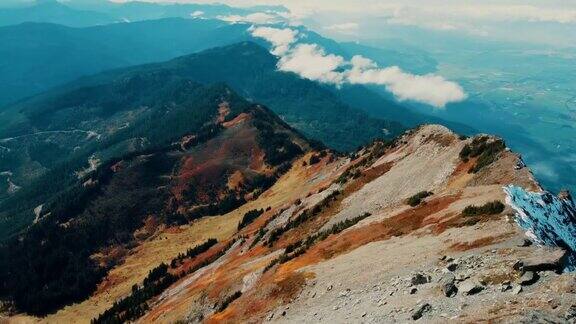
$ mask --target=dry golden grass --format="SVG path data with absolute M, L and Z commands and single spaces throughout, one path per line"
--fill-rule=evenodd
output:
M 461 189 L 465 187 L 474 177 L 474 173 L 468 173 L 468 170 L 475 165 L 477 158 L 472 158 L 466 162 L 462 162 L 457 166 L 452 175 L 447 185 L 447 189 Z
M 246 268 L 246 262 L 267 253 L 265 249 L 255 249 L 256 254 L 250 253 L 233 256 L 217 269 L 203 275 L 186 289 L 187 291 L 178 296 L 177 301 L 170 299 L 153 306 L 152 310 L 140 320 L 144 322 L 153 322 L 170 323 L 185 317 L 190 310 L 190 305 L 200 298 L 203 292 L 209 296 L 215 294 L 219 295 L 226 289 L 232 286 L 246 274 L 256 269 L 260 269 L 270 262 L 271 258 L 264 258 Z M 278 180 L 276 184 L 257 199 L 222 217 L 230 217 L 229 220 L 235 227 L 242 216 L 249 210 L 271 207 L 271 212 L 265 213 L 263 217 L 293 203 L 296 199 L 305 197 L 309 192 L 325 187 L 335 179 L 344 168 L 338 161 L 327 166 L 325 161 L 312 166 L 303 166 L 303 161 L 307 161 L 311 155 L 307 155 L 295 162 L 293 168 Z M 250 225 L 242 233 L 254 231 Z M 257 219 L 254 223 L 261 221 Z
M 40 322 L 55 323 L 89 323 L 91 319 L 97 316 L 111 306 L 113 302 L 129 294 L 133 285 L 141 283 L 151 269 L 163 262 L 168 262 L 179 254 L 211 237 L 221 240 L 229 238 L 235 231 L 240 215 L 236 213 L 231 213 L 225 216 L 217 216 L 204 218 L 188 226 L 182 227 L 180 231 L 170 230 L 163 231 L 152 239 L 145 242 L 137 248 L 126 258 L 125 262 L 112 270 L 100 285 L 96 293 L 90 298 L 82 303 L 69 306 L 58 312 L 45 318 Z
M 250 210 L 270 207 L 274 210 L 282 207 L 305 195 L 309 192 L 326 185 L 333 180 L 333 176 L 339 172 L 338 163 L 333 163 L 328 166 L 323 163 L 310 167 L 304 167 L 302 162 L 310 159 L 308 155 L 294 163 L 294 167 L 286 174 L 270 189 L 255 200 L 223 216 L 206 217 L 188 226 L 165 229 L 130 252 L 123 263 L 113 269 L 99 286 L 97 291 L 87 300 L 81 303 L 68 306 L 56 313 L 41 319 L 22 315 L 11 318 L 9 323 L 87 323 L 111 306 L 113 302 L 124 297 L 129 294 L 133 285 L 141 283 L 151 269 L 163 262 L 168 262 L 179 254 L 211 237 L 221 240 L 229 239 L 236 233 L 237 225 L 244 213 Z M 320 173 L 326 175 L 323 180 L 309 181 Z

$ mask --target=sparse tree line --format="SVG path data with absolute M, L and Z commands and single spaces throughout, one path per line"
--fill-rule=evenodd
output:
M 335 201 L 340 194 L 340 191 L 336 190 L 330 194 L 321 201 L 315 205 L 312 209 L 306 209 L 293 219 L 281 227 L 273 229 L 270 233 L 266 242 L 266 246 L 270 247 L 285 233 L 291 229 L 295 228 L 299 226 L 319 214 L 322 210 L 330 205 L 334 201 Z
M 215 306 L 216 312 L 221 312 L 225 310 L 228 306 L 232 302 L 240 297 L 241 297 L 242 293 L 241 291 L 237 291 L 235 292 L 224 299 L 220 304 L 216 304 Z
M 261 215 L 264 213 L 264 209 L 256 210 L 258 209 L 253 209 L 244 214 L 243 218 L 242 219 L 238 225 L 237 229 L 240 230 L 245 227 L 251 223 Z
M 469 173 L 476 173 L 482 169 L 495 161 L 499 153 L 505 149 L 505 143 L 500 139 L 489 141 L 489 136 L 481 136 L 473 139 L 471 143 L 465 145 L 459 154 L 462 161 L 467 162 L 471 158 L 477 157 L 475 165 L 469 169 Z
M 144 315 L 149 308 L 148 301 L 154 297 L 159 295 L 171 285 L 180 279 L 212 263 L 224 255 L 232 246 L 236 240 L 230 242 L 204 261 L 187 270 L 175 273 L 183 260 L 188 259 L 192 260 L 202 254 L 209 250 L 217 244 L 217 239 L 210 238 L 203 243 L 188 250 L 185 254 L 181 254 L 172 260 L 169 265 L 163 263 L 150 271 L 148 275 L 144 280 L 142 285 L 134 285 L 130 295 L 114 303 L 114 305 L 96 318 L 92 320 L 92 324 L 119 324 L 133 321 Z
M 362 158 L 359 162 L 347 168 L 340 176 L 334 183 L 345 184 L 350 180 L 359 178 L 362 174 L 361 168 L 372 164 L 379 158 L 386 153 L 386 150 L 397 145 L 398 138 L 392 141 L 374 140 L 371 144 L 364 147 L 367 151 L 365 154 L 366 156 Z M 357 154 L 353 154 L 350 159 L 357 159 Z M 363 148 L 360 148 L 359 151 Z
M 297 257 L 304 254 L 309 248 L 318 242 L 325 240 L 329 236 L 333 234 L 337 234 L 354 225 L 372 215 L 369 213 L 365 213 L 354 218 L 344 220 L 334 225 L 330 228 L 307 237 L 308 238 L 290 244 L 285 248 L 284 253 L 272 261 L 264 268 L 264 273 L 270 269 L 275 265 L 284 263 Z
M 480 206 L 471 205 L 466 207 L 461 213 L 465 216 L 473 216 L 490 215 L 494 215 L 502 213 L 505 209 L 505 205 L 499 201 L 492 201 Z

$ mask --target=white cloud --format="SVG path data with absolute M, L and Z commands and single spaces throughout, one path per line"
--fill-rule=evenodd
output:
M 285 55 L 280 58 L 278 65 L 279 70 L 296 73 L 302 77 L 317 81 L 334 84 L 342 84 L 344 75 L 335 71 L 344 64 L 345 60 L 340 56 L 330 54 L 326 54 L 322 48 L 315 44 L 298 44 Z
M 377 5 L 370 11 L 363 13 L 368 16 L 373 12 L 381 16 L 383 20 L 390 24 L 410 26 L 417 26 L 423 28 L 443 31 L 450 30 L 458 30 L 467 32 L 471 34 L 489 36 L 484 30 L 489 27 L 493 27 L 498 31 L 498 24 L 519 22 L 524 23 L 537 23 L 541 22 L 563 24 L 576 24 L 576 6 L 572 5 L 563 7 L 550 1 L 547 5 L 543 2 L 530 4 L 528 0 L 520 2 L 514 0 L 496 1 L 487 0 L 482 2 L 456 1 L 433 1 L 423 2 L 415 0 L 407 0 L 403 2 L 390 1 Z
M 219 16 L 217 17 L 218 19 L 232 23 L 245 23 L 260 24 L 258 25 L 265 24 L 271 24 L 278 23 L 283 21 L 282 17 L 281 17 L 274 13 L 257 12 L 243 16 L 239 15 Z
M 273 46 L 272 54 L 280 56 L 283 55 L 289 50 L 289 46 L 294 43 L 297 39 L 298 31 L 289 28 L 281 29 L 269 27 L 256 27 L 252 26 L 249 30 L 253 36 L 265 39 L 270 42 Z
M 200 10 L 196 11 L 195 11 L 190 14 L 191 17 L 200 17 L 204 15 L 205 13 L 202 11 L 198 11 Z
M 299 26 L 303 25 L 303 20 L 310 17 L 310 16 L 314 13 L 309 10 L 302 8 L 295 7 L 292 10 L 280 12 L 276 12 L 277 15 L 283 18 L 288 25 L 295 26 Z
M 443 13 L 453 16 L 462 16 L 477 19 L 484 19 L 496 21 L 517 21 L 540 22 L 572 23 L 576 23 L 576 10 L 571 10 L 567 8 L 562 9 L 550 7 L 522 4 L 488 4 L 473 6 L 467 6 L 457 5 L 450 7 L 450 11 Z
M 517 20 L 522 21 L 533 21 L 567 23 L 576 23 L 576 3 L 571 0 L 436 0 L 359 0 L 355 1 L 345 0 L 220 0 L 219 2 L 235 6 L 244 7 L 256 5 L 282 5 L 286 7 L 292 12 L 303 12 L 316 11 L 320 12 L 359 13 L 367 15 L 377 16 L 396 11 L 398 15 L 405 17 L 410 16 L 426 17 L 427 19 L 456 18 L 466 21 L 470 18 L 505 21 Z M 178 3 L 213 3 L 213 0 L 146 0 L 151 2 Z M 115 2 L 126 2 L 135 0 L 111 0 Z
M 324 49 L 316 44 L 297 44 L 298 31 L 288 28 L 283 29 L 268 27 L 251 27 L 249 30 L 253 36 L 265 39 L 272 44 L 272 53 L 280 57 L 277 67 L 280 71 L 292 72 L 311 80 L 337 85 L 347 84 L 368 84 L 383 85 L 400 100 L 411 100 L 425 103 L 437 107 L 444 107 L 447 103 L 463 101 L 467 95 L 458 84 L 444 79 L 443 77 L 431 74 L 423 75 L 414 75 L 403 71 L 397 66 L 380 68 L 372 61 L 359 55 L 354 56 L 349 63 L 341 56 L 326 53 Z
M 400 100 L 412 100 L 426 103 L 438 107 L 444 107 L 447 103 L 463 101 L 466 97 L 464 90 L 456 83 L 444 79 L 443 77 L 431 74 L 423 75 L 415 75 L 402 71 L 399 67 L 395 66 L 383 68 L 378 68 L 376 64 L 370 60 L 358 55 L 353 57 L 351 61 L 352 67 L 347 73 L 347 81 L 353 84 L 372 84 L 383 85 Z
M 258 12 L 245 15 L 236 15 L 218 16 L 215 18 L 232 23 L 249 23 L 257 25 L 264 25 L 281 23 L 292 26 L 299 26 L 303 24 L 302 20 L 309 16 L 310 12 L 308 11 L 297 10 L 293 11 L 279 11 L 270 10 L 263 12 Z
M 422 27 L 428 29 L 438 30 L 445 31 L 461 29 L 467 29 L 467 26 L 461 24 L 457 25 L 453 23 L 449 23 L 445 21 L 441 21 L 433 20 L 429 21 L 425 19 L 415 17 L 403 16 L 399 16 L 397 17 L 393 17 L 386 20 L 387 23 L 391 24 L 409 26 L 415 26 Z
M 411 26 L 443 32 L 455 32 L 502 41 L 528 42 L 567 47 L 575 46 L 573 26 L 576 26 L 576 0 L 358 0 L 354 1 L 346 0 L 219 0 L 219 2 L 240 7 L 249 7 L 255 5 L 281 5 L 290 10 L 275 13 L 283 22 L 293 26 L 305 25 L 315 30 L 338 25 L 349 20 L 359 21 L 361 25 L 356 33 L 349 31 L 325 30 L 335 37 L 352 35 L 365 40 L 373 40 L 387 35 L 380 32 L 379 25 L 386 26 L 393 24 L 403 26 Z M 153 2 L 212 3 L 215 0 L 140 0 Z M 236 16 L 227 18 L 233 21 L 255 23 L 254 20 Z M 110 0 L 116 2 L 135 1 L 133 0 Z

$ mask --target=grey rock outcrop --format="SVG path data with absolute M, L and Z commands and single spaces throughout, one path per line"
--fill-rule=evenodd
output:
M 414 312 L 412 313 L 411 317 L 413 320 L 417 320 L 423 317 L 424 314 L 428 313 L 432 310 L 432 306 L 428 303 L 423 303 L 422 305 L 418 306 Z
M 446 297 L 452 297 L 456 295 L 458 291 L 458 289 L 455 284 L 455 277 L 453 273 L 445 273 L 441 278 L 439 283 L 441 288 L 443 292 Z
M 465 295 L 473 295 L 478 293 L 484 290 L 484 286 L 483 286 L 479 283 L 473 280 L 468 280 L 464 282 L 458 287 L 458 290 L 464 294 Z

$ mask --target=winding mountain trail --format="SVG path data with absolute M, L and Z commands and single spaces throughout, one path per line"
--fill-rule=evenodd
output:
M 76 132 L 86 133 L 88 137 L 93 137 L 95 132 L 91 131 L 87 131 L 78 129 L 74 129 L 72 130 L 66 130 L 48 131 L 44 131 L 28 134 L 11 137 L 0 139 L 0 143 L 5 143 L 23 138 L 48 134 L 69 133 L 78 133 Z

